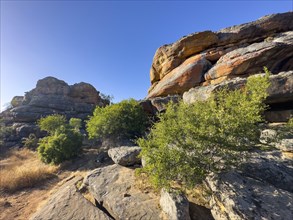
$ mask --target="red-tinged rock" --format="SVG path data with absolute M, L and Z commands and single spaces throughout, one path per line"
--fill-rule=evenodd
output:
M 255 43 L 246 47 L 237 49 L 232 51 L 221 57 L 218 61 L 205 75 L 205 80 L 210 80 L 219 78 L 224 76 L 231 75 L 254 74 L 259 72 L 262 70 L 263 66 L 267 66 L 270 71 L 274 73 L 288 70 L 293 69 L 293 31 L 276 36 L 278 37 L 272 39 L 272 41 L 268 42 Z M 272 62 L 268 62 L 271 60 Z
M 176 94 L 181 94 L 191 88 L 195 86 L 200 84 L 203 80 L 203 74 L 211 67 L 211 63 L 202 56 L 198 55 L 188 59 L 182 64 L 167 75 L 158 82 L 156 86 L 154 86 L 152 90 L 150 90 L 147 98 L 151 98 L 159 96 L 164 96 Z
M 212 45 L 216 44 L 218 38 L 216 34 L 210 31 L 205 31 L 203 32 L 195 33 L 188 36 L 182 38 L 178 41 L 172 44 L 162 46 L 157 50 L 153 59 L 153 63 L 150 72 L 151 84 L 161 79 L 166 75 L 172 70 L 177 67 L 182 63 L 189 57 L 206 49 Z

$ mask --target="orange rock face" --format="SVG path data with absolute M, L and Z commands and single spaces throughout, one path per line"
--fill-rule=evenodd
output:
M 243 77 L 253 74 L 260 73 L 265 65 L 272 73 L 277 73 L 281 71 L 288 71 L 293 69 L 293 12 L 286 12 L 288 13 L 276 14 L 263 17 L 256 21 L 223 29 L 217 32 L 207 31 L 195 33 L 185 37 L 172 44 L 162 46 L 156 51 L 150 72 L 151 87 L 148 92 L 148 98 L 178 94 L 181 94 L 192 87 L 216 84 L 240 75 Z
M 174 69 L 168 74 L 159 81 L 149 92 L 148 98 L 153 97 L 161 96 L 165 96 L 169 94 L 181 94 L 185 91 L 195 86 L 200 84 L 203 80 L 203 75 L 206 70 L 211 67 L 211 63 L 205 59 L 205 57 L 201 55 L 197 55 L 188 59 L 182 64 L 178 67 Z

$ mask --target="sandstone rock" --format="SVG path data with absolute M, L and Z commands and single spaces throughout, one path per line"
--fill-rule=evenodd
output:
M 75 184 L 83 178 L 75 177 L 66 183 L 54 194 L 50 198 L 46 204 L 31 217 L 31 220 L 61 220 L 59 219 L 66 220 L 70 220 L 74 219 L 83 220 L 95 219 L 104 220 L 111 220 L 111 218 L 101 210 L 96 207 L 82 196 L 76 189 Z
M 167 214 L 168 218 L 168 219 L 177 220 L 190 220 L 189 209 L 189 203 L 185 195 L 184 194 L 180 194 L 177 192 L 169 192 L 163 189 L 161 191 L 160 205 L 163 211 Z
M 289 31 L 293 29 L 293 12 L 286 12 L 288 13 L 283 13 L 268 15 L 261 18 L 255 21 L 239 25 L 236 25 L 231 27 L 225 28 L 216 33 L 219 39 L 219 45 L 225 45 L 233 43 L 242 42 L 247 42 L 249 43 L 259 41 L 276 33 Z
M 141 159 L 137 157 L 141 151 L 141 148 L 137 146 L 122 146 L 120 147 L 112 148 L 108 150 L 108 154 L 111 159 L 117 164 L 121 165 L 122 166 L 132 166 L 136 164 L 141 164 Z
M 151 99 L 151 103 L 155 108 L 157 113 L 158 112 L 163 112 L 166 108 L 166 106 L 169 102 L 178 103 L 181 98 L 179 95 L 171 95 L 164 97 L 159 97 L 153 98 Z
M 174 69 L 159 81 L 159 83 L 150 91 L 147 98 L 150 98 L 160 96 L 166 96 L 169 94 L 181 94 L 185 91 L 200 84 L 203 80 L 203 75 L 211 66 L 210 62 L 200 55 L 196 55 L 184 61 L 181 65 Z
M 271 129 L 266 129 L 262 131 L 261 130 L 260 141 L 260 142 L 265 144 L 269 144 L 276 141 L 277 136 L 277 132 L 275 130 Z
M 275 146 L 278 148 L 282 151 L 286 152 L 290 152 L 293 153 L 293 139 L 283 139 Z
M 256 21 L 223 29 L 216 33 L 209 31 L 195 33 L 183 38 L 172 44 L 162 46 L 156 51 L 150 72 L 151 86 L 148 97 L 164 96 L 184 92 L 188 86 L 179 86 L 180 83 L 186 82 L 185 73 L 189 79 L 189 83 L 197 84 L 200 74 L 187 75 L 194 71 L 185 67 L 184 63 L 193 58 L 198 57 L 212 63 L 217 63 L 205 76 L 209 84 L 214 84 L 219 83 L 227 79 L 227 76 L 233 77 L 233 75 L 246 74 L 254 74 L 262 70 L 263 66 L 267 66 L 274 74 L 281 71 L 287 71 L 293 68 L 293 48 L 292 34 L 293 26 L 293 12 L 286 12 L 288 13 L 276 14 L 263 17 Z M 172 92 L 172 88 L 172 84 L 176 84 Z M 177 73 L 181 71 L 181 76 Z M 210 68 L 211 64 L 206 67 Z
M 270 42 L 266 42 L 256 43 L 252 44 L 247 47 L 234 50 L 221 57 L 218 61 L 204 76 L 206 80 L 210 80 L 229 75 L 254 74 L 259 72 L 262 70 L 263 66 L 267 66 L 271 72 L 276 73 L 282 71 L 287 71 L 293 69 L 293 61 L 292 63 L 293 55 L 293 31 L 282 34 Z M 268 62 L 269 59 L 275 62 Z M 286 34 L 286 37 L 282 36 Z
M 211 176 L 207 178 L 207 184 L 213 192 L 213 196 L 210 202 L 212 214 L 215 219 L 288 219 L 292 219 L 293 215 L 293 209 L 291 205 L 293 197 L 293 189 L 292 187 L 293 175 L 292 169 L 284 164 L 281 159 L 280 153 L 276 152 L 267 152 L 261 153 L 257 152 L 244 166 L 242 172 L 238 171 L 232 171 L 215 176 Z
M 42 79 L 37 82 L 36 88 L 26 93 L 21 106 L 12 109 L 11 111 L 15 121 L 28 122 L 34 122 L 41 117 L 44 116 L 55 113 L 67 115 L 71 117 L 87 115 L 91 114 L 91 113 L 96 105 L 105 106 L 105 100 L 102 100 L 100 96 L 98 91 L 91 85 L 86 83 L 80 83 L 70 86 L 62 80 L 57 79 L 53 77 L 47 77 Z
M 197 53 L 202 51 L 210 46 L 214 44 L 219 40 L 216 34 L 210 31 L 203 32 L 195 33 L 185 37 L 174 43 L 169 45 L 165 45 L 161 47 L 156 51 L 153 61 L 152 67 L 150 72 L 151 80 L 152 84 L 157 81 L 161 79 L 172 70 L 177 67 L 184 62 L 186 58 Z
M 135 182 L 134 170 L 115 164 L 107 167 L 95 169 L 86 177 L 84 181 L 84 185 L 88 187 L 89 191 L 100 205 L 108 211 L 114 219 L 160 219 L 161 210 L 159 208 L 159 200 L 156 196 L 151 193 L 146 194 L 134 188 L 134 180 Z
M 287 72 L 282 72 L 278 74 L 270 76 L 270 82 L 271 82 L 270 86 L 268 90 L 269 95 L 266 101 L 266 103 L 270 104 L 279 103 L 291 102 L 292 104 L 293 98 L 293 72 L 292 70 Z
M 267 104 L 281 103 L 286 102 L 293 102 L 293 71 L 289 71 L 287 72 L 282 72 L 276 75 L 270 75 L 270 86 L 268 90 L 269 95 L 266 101 Z M 223 88 L 227 88 L 233 90 L 241 88 L 245 86 L 247 79 L 245 78 L 240 78 L 236 77 L 238 78 L 231 79 L 216 85 L 211 85 L 200 87 L 196 87 L 191 89 L 183 94 L 183 101 L 187 103 L 192 103 L 196 101 L 202 101 L 206 100 L 210 97 L 212 93 L 219 90 Z
M 157 97 L 149 99 L 146 99 L 140 102 L 141 105 L 143 109 L 147 114 L 154 115 L 165 111 L 166 107 L 169 102 L 178 103 L 181 98 L 179 95 L 169 95 L 165 97 Z

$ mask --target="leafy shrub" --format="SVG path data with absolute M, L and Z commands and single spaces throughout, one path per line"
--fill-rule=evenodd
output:
M 38 145 L 38 139 L 34 133 L 32 133 L 28 136 L 30 137 L 24 138 L 22 142 L 24 147 L 27 148 L 32 149 L 36 149 Z
M 66 124 L 66 120 L 65 116 L 56 114 L 54 115 L 50 115 L 46 117 L 42 118 L 38 121 L 38 124 L 41 130 L 47 131 L 49 134 L 53 134 L 59 127 Z
M 38 153 L 41 158 L 42 162 L 49 163 L 58 164 L 64 161 L 72 158 L 80 154 L 82 145 L 82 136 L 79 130 L 81 123 L 81 119 L 71 118 L 68 125 L 64 116 L 57 115 L 53 115 L 43 118 L 39 121 L 39 125 L 42 130 L 48 131 L 50 135 L 41 139 L 39 142 Z
M 73 129 L 69 129 L 68 127 L 62 126 L 56 130 L 53 135 L 44 138 L 43 137 L 39 143 L 38 152 L 41 157 L 41 160 L 46 163 L 49 163 L 58 164 L 64 161 L 72 158 L 80 154 L 81 152 L 82 140 L 82 136 L 80 133 Z
M 141 156 L 146 160 L 146 166 L 140 171 L 149 175 L 151 183 L 156 187 L 170 187 L 170 184 L 174 181 L 187 187 L 191 187 L 203 180 L 209 172 L 217 172 L 235 165 L 239 162 L 239 155 L 242 151 L 250 148 L 254 143 L 258 142 L 259 136 L 259 131 L 257 123 L 262 121 L 261 115 L 266 107 L 263 102 L 267 95 L 267 89 L 269 85 L 268 73 L 263 77 L 249 77 L 246 87 L 242 90 L 230 91 L 226 89 L 217 92 L 213 97 L 206 101 L 201 101 L 190 105 L 180 102 L 178 105 L 171 103 L 167 106 L 166 113 L 159 116 L 160 121 L 154 125 L 146 139 L 140 138 L 137 143 L 142 147 Z
M 69 125 L 76 130 L 77 130 L 78 132 L 81 127 L 82 123 L 81 119 L 77 118 L 71 118 L 69 121 Z
M 125 100 L 119 103 L 104 107 L 105 108 L 97 107 L 94 111 L 93 116 L 88 120 L 86 125 L 88 134 L 90 138 L 106 138 L 110 137 L 119 139 L 128 138 L 130 139 L 135 138 L 141 135 L 145 132 L 147 121 L 147 117 L 139 103 L 133 99 L 128 99 L 130 100 Z

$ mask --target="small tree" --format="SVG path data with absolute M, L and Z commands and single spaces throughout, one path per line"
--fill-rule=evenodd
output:
M 43 162 L 48 163 L 58 164 L 64 161 L 72 158 L 80 154 L 82 145 L 82 136 L 79 130 L 81 124 L 81 120 L 76 118 L 70 119 L 69 124 L 66 121 L 65 117 L 60 115 L 53 115 L 45 117 L 39 120 L 39 125 L 41 129 L 47 131 L 50 135 L 41 139 L 39 142 L 38 152 Z
M 90 138 L 113 138 L 122 139 L 126 138 L 131 139 L 141 136 L 145 131 L 147 123 L 147 117 L 139 103 L 133 99 L 128 99 L 130 100 L 125 100 L 119 103 L 104 107 L 97 107 L 94 111 L 93 115 L 87 122 L 86 127 Z
M 46 131 L 50 134 L 53 134 L 60 126 L 64 126 L 66 124 L 66 120 L 65 116 L 56 114 L 54 115 L 50 115 L 46 117 L 39 119 L 38 124 L 41 130 Z
M 262 121 L 261 115 L 266 107 L 263 102 L 267 95 L 267 89 L 269 85 L 269 74 L 263 77 L 249 77 L 246 86 L 243 90 L 229 91 L 226 89 L 219 91 L 207 101 L 201 101 L 190 105 L 180 102 L 178 105 L 171 103 L 167 106 L 166 113 L 159 116 L 159 122 L 154 125 L 146 139 L 140 138 L 137 143 L 143 148 L 141 154 L 146 162 L 146 166 L 140 171 L 148 174 L 152 183 L 156 187 L 170 187 L 170 184 L 175 181 L 184 185 L 191 187 L 200 182 L 211 172 L 216 172 L 237 164 L 239 161 L 239 153 L 250 148 L 254 143 L 258 142 L 259 136 L 259 131 L 257 123 Z

